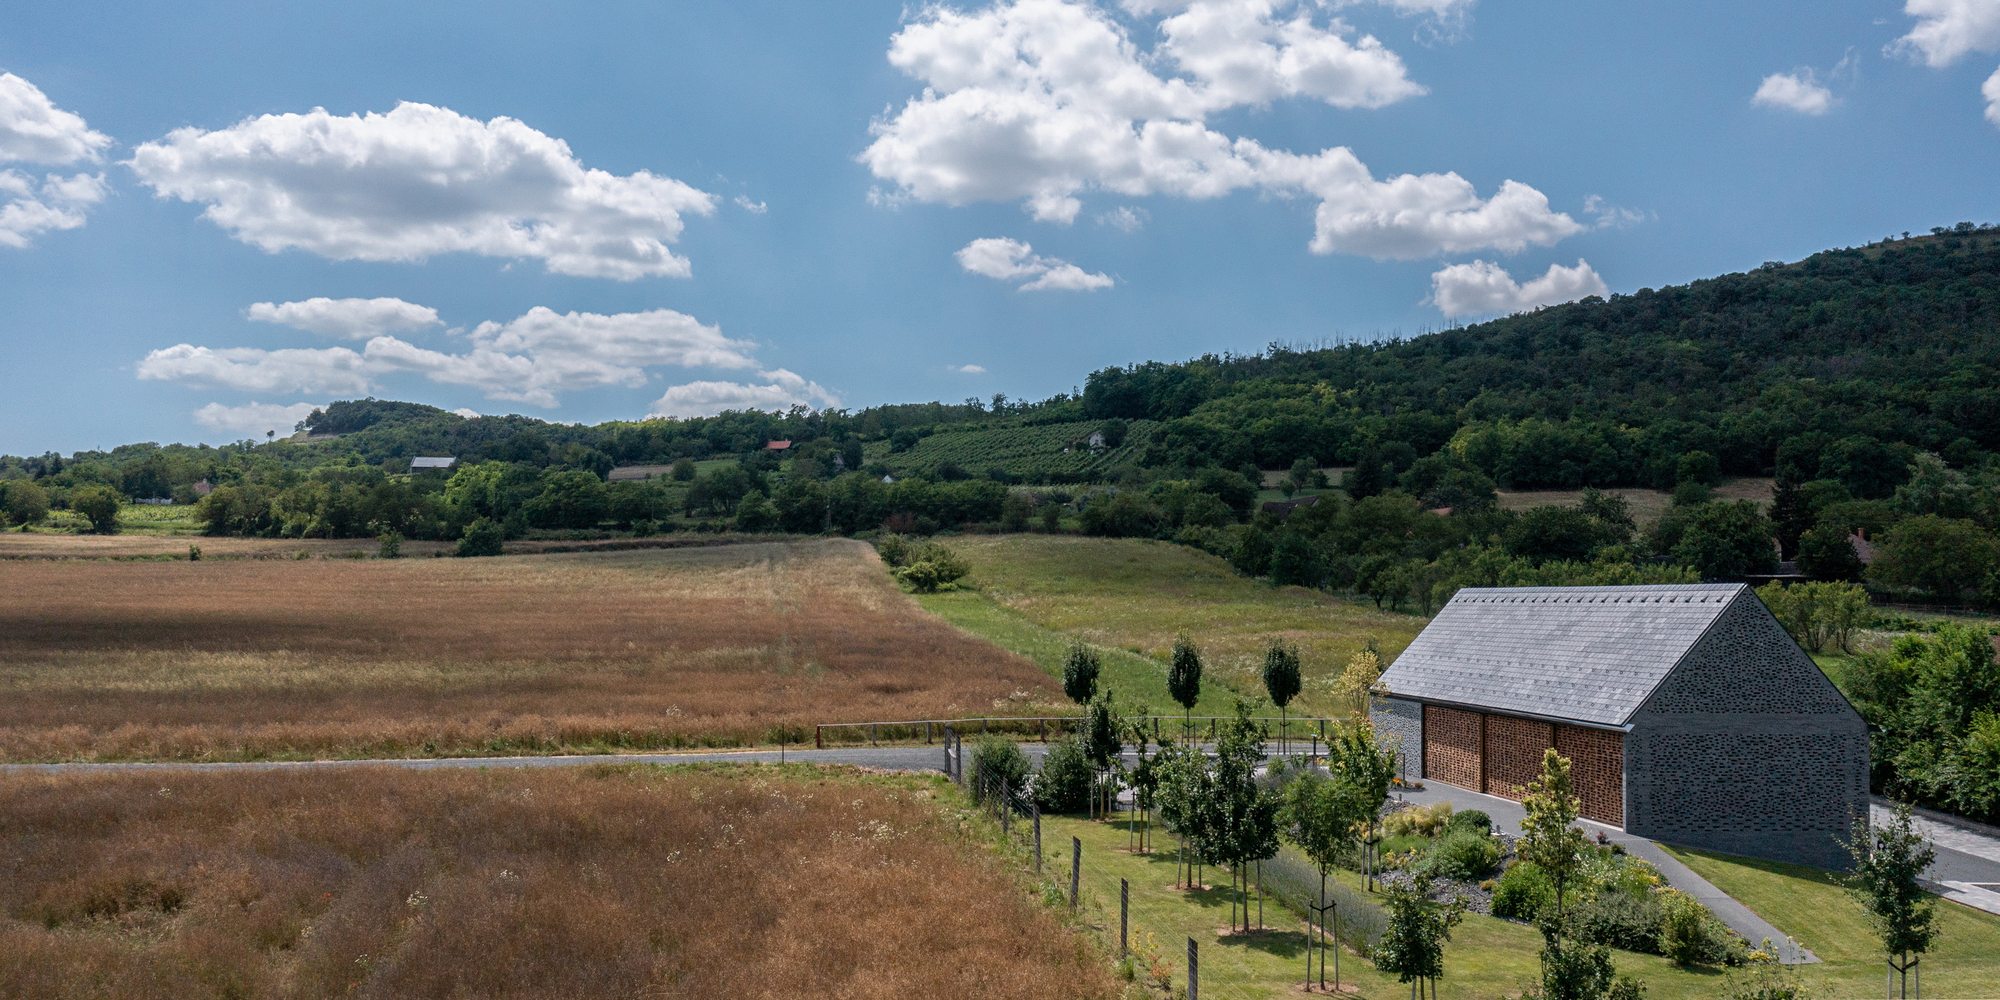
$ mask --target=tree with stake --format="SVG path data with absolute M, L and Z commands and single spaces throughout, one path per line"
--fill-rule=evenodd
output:
M 1923 890 L 1917 880 L 1935 859 L 1937 853 L 1925 837 L 1915 830 L 1909 804 L 1899 805 L 1891 822 L 1872 829 L 1865 818 L 1856 820 L 1854 838 L 1847 846 L 1856 866 L 1847 881 L 1848 890 L 1868 911 L 1886 950 L 1890 994 L 1909 997 L 1910 973 L 1918 970 L 1918 992 L 1921 996 L 1920 959 L 1935 943 L 1939 930 L 1936 924 L 1936 898 Z M 1895 979 L 1900 975 L 1900 991 L 1895 991 Z
M 1232 873 L 1232 888 L 1238 888 L 1243 902 L 1244 932 L 1249 932 L 1247 867 L 1251 863 L 1277 855 L 1277 815 L 1280 803 L 1276 792 L 1259 786 L 1256 771 L 1265 757 L 1266 728 L 1250 718 L 1248 705 L 1240 701 L 1236 704 L 1236 717 L 1219 735 L 1213 769 L 1213 811 L 1215 824 L 1208 851 L 1217 862 L 1229 865 Z
M 1349 836 L 1363 840 L 1364 847 L 1372 847 L 1372 842 L 1365 839 L 1376 834 L 1375 820 L 1387 798 L 1396 767 L 1395 748 L 1381 743 L 1371 723 L 1359 720 L 1337 728 L 1329 738 L 1326 764 L 1334 777 L 1354 789 L 1353 820 Z M 1371 855 L 1364 854 L 1364 874 L 1372 890 L 1374 874 Z
M 1172 653 L 1172 660 L 1168 680 L 1168 690 L 1171 697 L 1184 707 L 1184 738 L 1188 730 L 1192 707 L 1199 701 L 1201 683 L 1202 665 L 1200 654 L 1187 633 L 1180 633 L 1176 638 Z
M 1467 903 L 1460 897 L 1447 904 L 1430 900 L 1431 880 L 1427 877 L 1418 877 L 1411 884 L 1388 885 L 1389 920 L 1381 941 L 1374 949 L 1375 964 L 1380 971 L 1396 973 L 1399 982 L 1411 983 L 1413 1000 L 1436 997 L 1436 982 L 1443 974 L 1443 945 L 1449 938 L 1450 929 L 1460 922 Z
M 1081 705 L 1089 703 L 1095 693 L 1102 660 L 1098 652 L 1080 640 L 1074 640 L 1069 648 L 1065 657 L 1063 676 L 1063 687 L 1066 695 L 1074 702 Z
M 1302 689 L 1301 664 L 1297 649 L 1278 639 L 1272 639 L 1267 647 L 1263 667 L 1263 682 L 1273 703 L 1281 709 L 1281 754 L 1285 752 L 1285 738 L 1288 734 L 1288 704 Z
M 1120 737 L 1121 721 L 1113 709 L 1111 693 L 1108 689 L 1095 699 L 1089 705 L 1082 744 L 1084 753 L 1100 776 L 1100 794 L 1093 797 L 1094 807 L 1098 807 L 1100 816 L 1108 816 L 1108 807 L 1104 802 L 1109 785 L 1108 779 L 1118 764 L 1123 750 L 1123 745 Z
M 1287 835 L 1318 869 L 1321 877 L 1318 903 L 1326 904 L 1326 884 L 1331 869 L 1338 863 L 1359 827 L 1372 820 L 1380 800 L 1370 800 L 1367 793 L 1339 774 L 1325 777 L 1310 770 L 1285 786 L 1280 816 Z M 1335 929 L 1335 990 L 1339 988 L 1337 928 Z M 1325 945 L 1323 939 L 1319 946 L 1322 957 L 1321 987 L 1325 987 L 1324 964 Z M 1310 978 L 1312 941 L 1308 941 L 1307 970 Z
M 1204 860 L 1214 826 L 1215 781 L 1214 771 L 1206 755 L 1197 747 L 1190 744 L 1166 745 L 1154 758 L 1159 782 L 1158 803 L 1160 816 L 1181 838 L 1181 848 L 1177 855 L 1177 882 L 1181 877 L 1181 866 L 1185 864 L 1188 874 L 1184 885 L 1190 889 L 1200 888 L 1198 866 Z

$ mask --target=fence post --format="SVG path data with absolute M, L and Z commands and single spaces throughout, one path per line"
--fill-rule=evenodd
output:
M 823 749 L 823 726 L 815 724 L 815 739 L 816 749 Z
M 1129 881 L 1121 877 L 1120 902 L 1120 938 L 1121 958 L 1129 956 L 1128 934 L 1129 892 Z
M 877 725 L 871 722 L 870 727 L 870 738 L 871 746 L 875 746 L 877 742 Z
M 1039 737 L 1041 743 L 1047 744 L 1046 718 L 1037 718 L 1038 725 Z
M 1043 853 L 1041 829 L 1041 815 L 1039 807 L 1031 803 L 1032 813 L 1036 870 L 1037 875 L 1041 875 L 1043 864 Z
M 933 741 L 932 737 L 933 729 L 933 725 L 931 721 L 925 721 L 926 733 L 926 745 L 931 744 Z
M 1198 1000 L 1199 994 L 1199 970 L 1197 941 L 1190 936 L 1187 940 L 1187 967 L 1188 982 L 1187 994 L 1188 1000 Z
M 1070 906 L 1072 914 L 1076 913 L 1078 908 L 1080 881 L 1081 844 L 1079 838 L 1073 836 L 1072 869 L 1070 884 Z
M 1002 777 L 1000 787 L 1000 798 L 1001 820 L 1003 831 L 1003 838 L 1008 837 L 1011 831 L 1012 800 L 1008 780 Z

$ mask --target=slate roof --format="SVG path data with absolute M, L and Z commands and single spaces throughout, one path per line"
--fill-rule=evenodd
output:
M 1622 726 L 1735 599 L 1749 591 L 1742 584 L 1685 584 L 1609 587 L 1462 588 L 1384 674 L 1381 683 L 1394 695 L 1536 716 L 1611 726 Z
M 450 468 L 456 461 L 455 457 L 416 457 L 411 460 L 411 470 L 431 468 L 440 469 Z

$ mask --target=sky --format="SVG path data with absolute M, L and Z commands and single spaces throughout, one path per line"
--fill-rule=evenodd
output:
M 1296 344 L 1402 336 L 1582 297 L 1668 285 L 1957 222 L 2000 220 L 2000 0 L 1815 3 L 1502 4 L 1472 0 L 1011 0 L 994 4 L 764 3 L 103 4 L 9 0 L 0 18 L 0 454 L 70 453 L 139 441 L 220 443 L 287 432 L 317 404 L 366 395 L 581 423 L 806 405 L 815 408 L 1069 393 L 1095 368 Z

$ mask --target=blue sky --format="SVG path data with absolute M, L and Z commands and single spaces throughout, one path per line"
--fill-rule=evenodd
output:
M 592 422 L 740 406 L 835 405 L 1062 393 L 1107 364 L 1259 350 L 1267 343 L 1404 334 L 1592 293 L 1670 284 L 1963 220 L 1994 221 L 2000 124 L 2000 0 L 1774 5 L 1140 0 L 919 7 L 900 4 L 343 4 L 335 14 L 302 5 L 98 5 L 17 0 L 0 9 L 0 330 L 8 376 L 0 400 L 0 453 L 69 452 L 142 440 L 216 443 L 288 428 L 300 405 L 370 394 L 474 411 Z

